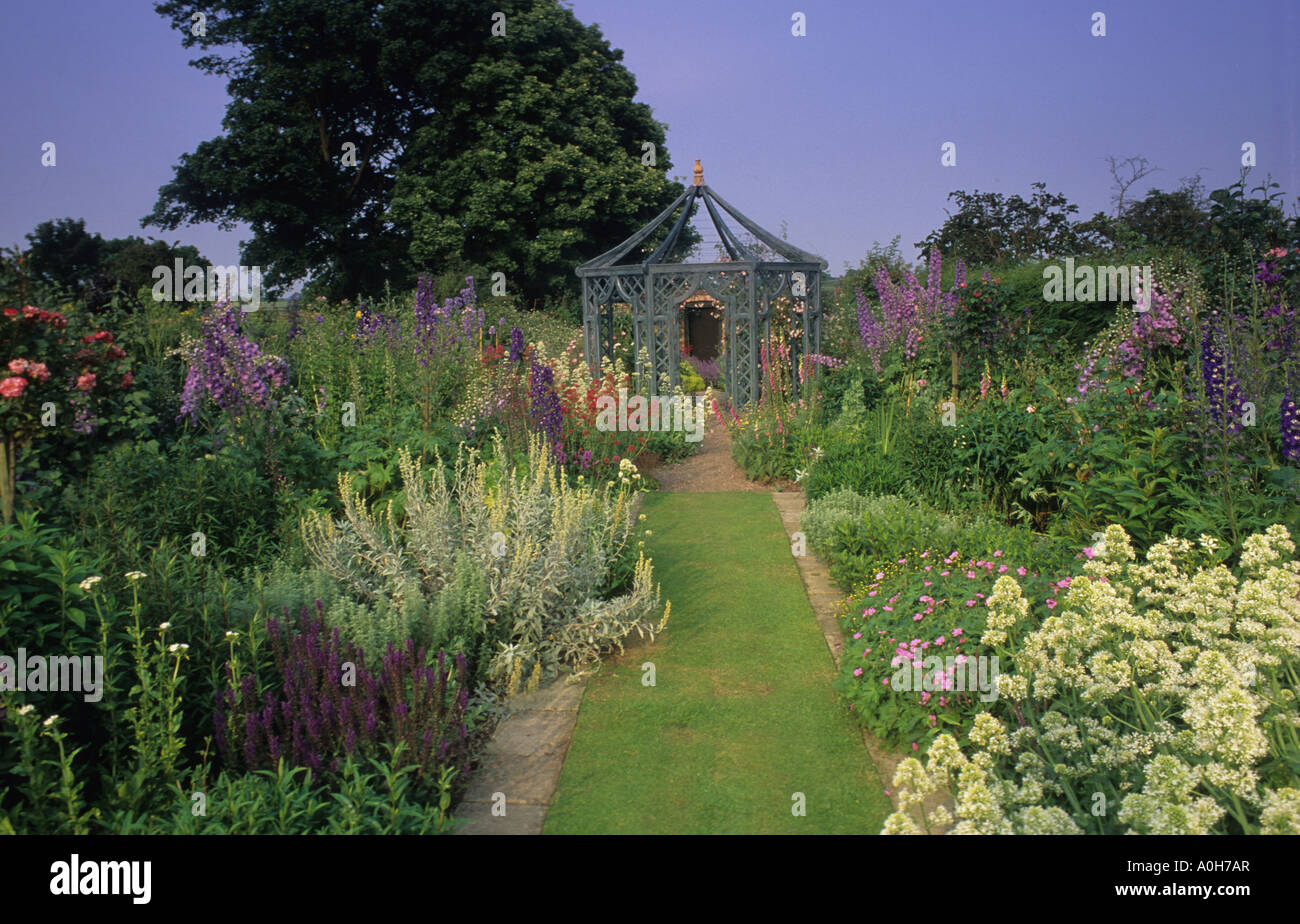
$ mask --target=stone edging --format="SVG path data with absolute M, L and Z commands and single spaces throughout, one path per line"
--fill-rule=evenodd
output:
M 509 702 L 509 713 L 496 728 L 467 789 L 452 814 L 459 823 L 456 834 L 542 834 L 544 822 L 555 793 L 586 688 L 586 676 L 564 678 L 550 682 L 531 694 L 518 694 Z M 633 537 L 644 495 L 638 492 L 631 506 Z
M 835 615 L 844 596 L 832 584 L 827 567 L 810 549 L 803 555 L 794 557 L 810 603 L 838 671 L 844 648 L 844 638 Z M 895 811 L 901 810 L 892 782 L 897 767 L 908 755 L 891 752 L 865 728 L 861 728 L 862 738 L 871 760 L 886 788 Z M 803 492 L 774 492 L 771 496 L 778 510 L 784 527 L 793 545 L 795 533 L 799 531 L 799 518 L 805 507 Z M 932 793 L 925 801 L 924 805 L 927 815 L 940 805 L 946 805 L 951 812 L 953 805 L 951 798 Z

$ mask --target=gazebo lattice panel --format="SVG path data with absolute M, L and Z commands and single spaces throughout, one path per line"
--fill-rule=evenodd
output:
M 760 364 L 763 344 L 777 336 L 789 343 L 793 368 L 797 369 L 802 356 L 820 353 L 821 333 L 820 275 L 828 267 L 825 260 L 783 241 L 745 217 L 703 183 L 702 169 L 696 161 L 694 183 L 660 215 L 620 245 L 576 268 L 583 285 L 584 348 L 592 376 L 599 376 L 602 360 L 613 356 L 615 306 L 626 304 L 632 315 L 637 387 L 656 391 L 665 378 L 673 389 L 680 385 L 682 305 L 701 292 L 723 305 L 724 366 L 728 393 L 737 406 L 752 405 L 761 395 Z M 715 262 L 665 263 L 698 202 L 707 213 L 730 259 Z M 766 259 L 741 242 L 722 217 L 727 214 L 780 259 Z M 794 327 L 787 331 L 772 329 L 773 313 L 780 301 L 790 302 Z M 659 229 L 667 227 L 669 232 L 651 253 L 645 243 Z

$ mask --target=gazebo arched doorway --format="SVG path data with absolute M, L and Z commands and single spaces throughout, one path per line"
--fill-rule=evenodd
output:
M 703 183 L 702 166 L 696 160 L 693 183 L 663 212 L 617 247 L 577 267 L 575 272 L 582 280 L 585 355 L 593 378 L 599 375 L 602 360 L 613 356 L 615 304 L 631 305 L 638 386 L 653 389 L 666 379 L 673 388 L 680 385 L 681 347 L 692 323 L 682 306 L 704 294 L 722 306 L 720 345 L 724 357 L 727 391 L 735 406 L 753 405 L 761 394 L 760 362 L 764 345 L 778 338 L 789 345 L 793 369 L 799 369 L 801 357 L 820 353 L 821 328 L 820 277 L 828 262 L 771 234 L 740 213 Z M 666 263 L 688 221 L 702 206 L 718 235 L 718 258 L 702 262 Z M 754 238 L 745 243 L 722 219 L 725 212 Z M 771 320 L 788 316 L 794 330 Z M 664 233 L 657 247 L 647 243 L 658 232 Z
M 723 353 L 724 335 L 723 317 L 724 311 L 722 303 L 708 295 L 701 293 L 687 299 L 681 305 L 682 321 L 683 352 L 704 361 L 715 361 Z

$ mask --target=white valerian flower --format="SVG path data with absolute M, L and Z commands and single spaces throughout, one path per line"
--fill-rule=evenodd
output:
M 165 631 L 171 627 L 171 623 L 169 621 L 165 621 L 158 627 L 160 631 Z
M 795 482 L 798 483 L 802 481 L 805 476 L 806 476 L 807 472 L 801 469 L 796 469 L 795 474 Z
M 895 812 L 888 817 L 881 832 L 882 835 L 919 835 L 923 833 L 912 818 L 901 812 Z
M 186 651 L 189 647 L 188 644 L 180 643 L 174 643 L 168 647 L 168 653 L 177 653 Z
M 139 571 L 133 571 L 126 573 L 125 577 L 132 582 L 136 582 L 147 577 L 146 573 Z
M 240 632 L 233 630 L 228 630 L 225 634 L 225 638 L 230 639 L 236 639 L 240 637 Z
M 814 460 L 819 459 L 823 454 L 823 450 L 819 447 L 812 447 L 810 451 L 812 456 Z
M 99 582 L 104 579 L 100 576 L 90 576 L 80 582 L 78 586 L 85 592 L 90 593 Z
M 35 707 L 30 704 L 27 704 L 20 707 L 16 710 L 17 714 L 25 716 L 33 712 Z
M 43 725 L 48 728 L 53 726 L 59 719 L 59 717 L 57 714 L 53 714 L 44 720 Z

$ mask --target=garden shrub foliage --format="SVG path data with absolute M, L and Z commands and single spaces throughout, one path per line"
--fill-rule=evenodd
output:
M 510 461 L 499 446 L 494 465 L 472 450 L 459 454 L 450 478 L 439 465 L 427 479 L 422 466 L 407 453 L 398 455 L 406 501 L 400 517 L 391 503 L 384 512 L 371 510 L 341 475 L 339 486 L 345 516 L 339 520 L 313 513 L 303 522 L 305 544 L 315 563 L 345 586 L 355 601 L 346 620 L 335 621 L 355 633 L 370 620 L 367 637 L 376 638 L 374 626 L 397 612 L 435 646 L 461 641 L 491 682 L 516 686 L 521 676 L 550 676 L 562 669 L 580 673 L 634 632 L 652 638 L 663 626 L 650 562 L 639 553 L 628 592 L 611 599 L 599 599 L 609 569 L 628 549 L 633 533 L 629 491 L 609 485 L 599 488 L 563 477 L 545 443 L 531 439 L 526 468 Z M 487 589 L 482 607 L 470 612 L 456 600 Z

